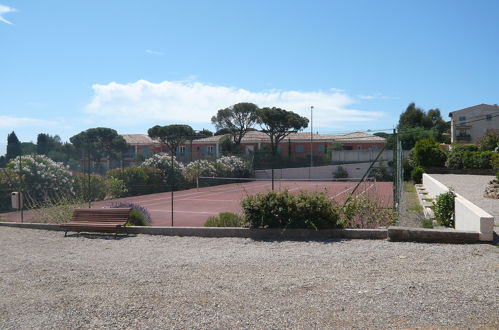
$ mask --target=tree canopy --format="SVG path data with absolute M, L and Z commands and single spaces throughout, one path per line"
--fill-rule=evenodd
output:
M 50 152 L 55 150 L 61 147 L 62 144 L 61 139 L 58 135 L 52 136 L 48 134 L 43 133 L 39 133 L 37 137 L 37 141 L 36 148 L 37 154 L 44 155 L 49 155 Z
M 178 146 L 183 143 L 187 140 L 195 136 L 195 133 L 191 126 L 187 125 L 173 124 L 174 125 L 161 126 L 157 125 L 153 127 L 148 130 L 148 135 L 152 138 L 157 138 L 163 143 L 167 145 L 174 155 L 177 150 Z
M 277 151 L 277 145 L 287 136 L 291 133 L 299 131 L 307 127 L 309 120 L 291 111 L 288 111 L 280 108 L 272 107 L 273 108 L 266 107 L 258 110 L 258 122 L 262 128 L 262 132 L 266 133 L 270 138 L 272 153 L 275 155 Z
M 404 112 L 400 116 L 398 125 L 399 137 L 401 141 L 403 149 L 407 150 L 412 149 L 418 140 L 426 138 L 432 138 L 440 142 L 449 142 L 447 137 L 443 134 L 450 132 L 450 122 L 443 121 L 439 108 L 431 109 L 426 112 L 422 109 L 416 106 L 415 103 L 410 103 Z
M 212 117 L 211 120 L 218 131 L 225 129 L 227 133 L 231 135 L 233 142 L 237 145 L 239 145 L 246 132 L 257 122 L 258 116 L 258 106 L 252 103 L 243 102 L 245 103 L 238 103 L 227 108 L 218 110 L 217 115 Z
M 77 149 L 88 154 L 93 161 L 98 161 L 103 157 L 115 157 L 120 158 L 129 148 L 129 146 L 122 136 L 120 136 L 115 130 L 108 128 L 99 127 L 95 128 L 91 128 L 81 132 L 78 134 L 71 137 L 70 140 L 76 149 Z

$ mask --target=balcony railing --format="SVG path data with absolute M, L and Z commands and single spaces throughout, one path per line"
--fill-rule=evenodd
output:
M 460 142 L 471 142 L 471 135 L 457 135 L 456 138 L 457 141 Z

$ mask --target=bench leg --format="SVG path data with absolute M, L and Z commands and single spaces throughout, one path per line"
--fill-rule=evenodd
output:
M 68 236 L 67 235 L 67 231 L 65 231 L 65 233 L 64 237 Z

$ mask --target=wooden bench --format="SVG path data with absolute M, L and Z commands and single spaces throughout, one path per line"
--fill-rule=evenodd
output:
M 59 225 L 65 229 L 65 237 L 68 231 L 85 232 L 106 232 L 118 234 L 122 230 L 124 229 L 129 217 L 130 208 L 113 208 L 91 209 L 76 209 L 73 214 L 71 222 Z

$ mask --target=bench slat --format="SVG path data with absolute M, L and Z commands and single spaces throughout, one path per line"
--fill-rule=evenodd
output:
M 113 232 L 117 233 L 119 229 L 124 227 L 128 221 L 129 215 L 131 208 L 111 208 L 109 209 L 76 209 L 73 214 L 71 222 L 59 225 L 61 227 L 67 230 L 78 231 L 90 231 Z

